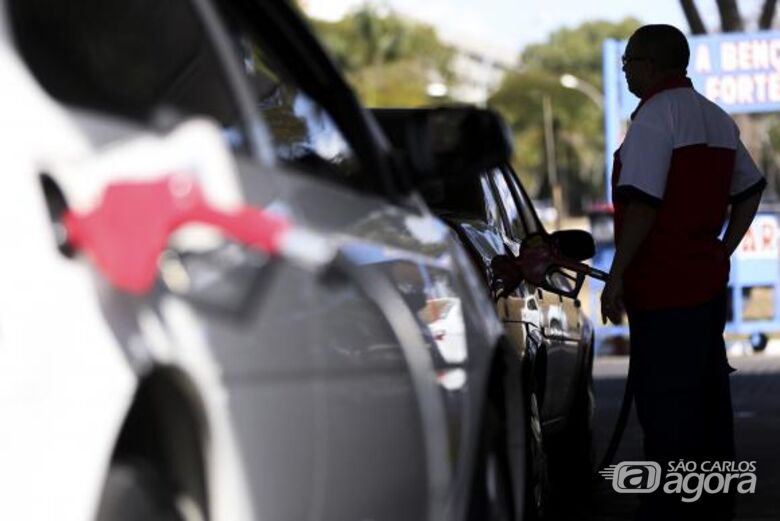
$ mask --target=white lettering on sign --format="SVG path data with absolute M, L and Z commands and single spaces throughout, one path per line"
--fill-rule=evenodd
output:
M 760 69 L 767 69 L 770 67 L 769 50 L 769 42 L 766 40 L 751 41 L 752 47 L 753 67 Z
M 744 42 L 739 42 L 737 46 L 738 50 L 738 62 L 740 70 L 749 70 L 753 68 L 753 57 L 752 52 L 751 42 L 742 41 Z
M 729 104 L 735 104 L 737 97 L 737 84 L 735 76 L 728 76 L 721 79 L 721 97 L 723 101 Z
M 758 216 L 754 220 L 737 249 L 736 254 L 740 259 L 759 258 L 778 258 L 778 240 L 779 238 L 777 218 L 769 216 Z
M 721 69 L 726 72 L 735 71 L 737 67 L 737 57 L 736 44 L 733 42 L 722 42 L 720 51 L 721 59 Z
M 732 33 L 720 35 L 690 36 L 690 52 L 689 76 L 695 89 L 729 113 L 780 112 L 780 27 L 779 30 L 753 33 Z M 617 107 L 621 119 L 626 118 L 636 107 L 636 99 L 631 96 L 624 81 L 620 81 L 621 94 L 617 101 Z M 615 60 L 610 66 L 619 66 L 619 61 Z
M 704 88 L 704 95 L 709 99 L 717 103 L 721 102 L 727 104 L 744 104 L 772 102 L 780 102 L 780 73 L 758 73 L 754 74 L 747 74 L 716 76 L 706 77 Z
M 741 75 L 737 77 L 737 103 L 753 103 L 753 82 L 751 76 Z
M 722 72 L 750 71 L 773 68 L 780 71 L 780 40 L 748 40 L 739 42 L 732 41 L 722 42 L 720 46 L 720 64 Z M 707 64 L 709 64 L 709 52 L 703 53 L 701 49 L 707 45 L 700 44 L 695 55 L 697 63 L 700 56 L 706 59 Z M 695 70 L 699 72 L 699 66 L 696 62 Z M 701 69 L 704 73 L 710 69 Z
M 756 90 L 756 100 L 760 103 L 764 103 L 767 99 L 767 89 L 768 79 L 767 75 L 763 74 L 757 74 L 753 76 L 753 81 L 755 82 Z
M 709 73 L 712 69 L 710 53 L 709 46 L 705 44 L 699 44 L 696 48 L 695 60 L 694 60 L 696 72 L 701 73 Z
M 769 53 L 769 57 L 771 65 L 777 70 L 780 70 L 780 40 L 772 40 L 769 45 L 770 48 Z

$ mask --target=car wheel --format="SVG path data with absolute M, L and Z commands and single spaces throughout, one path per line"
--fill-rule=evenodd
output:
M 512 512 L 511 476 L 508 464 L 508 443 L 505 424 L 499 409 L 492 403 L 487 403 L 486 407 L 482 430 L 480 437 L 480 450 L 473 481 L 471 498 L 468 519 L 472 521 L 510 521 L 514 519 Z
M 176 498 L 172 488 L 159 470 L 149 462 L 140 459 L 113 462 L 107 476 L 96 519 L 102 521 L 185 521 L 178 511 L 176 505 Z
M 524 520 L 535 521 L 545 519 L 549 503 L 550 487 L 548 469 L 547 454 L 545 450 L 539 401 L 536 391 L 532 389 L 528 391 L 526 433 L 526 459 L 527 463 L 526 472 L 526 498 Z

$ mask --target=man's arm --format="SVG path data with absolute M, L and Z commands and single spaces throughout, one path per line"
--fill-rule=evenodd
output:
M 731 256 L 738 246 L 740 242 L 749 228 L 756 214 L 761 199 L 762 191 L 758 191 L 747 198 L 733 205 L 729 219 L 728 225 L 724 235 L 723 242 L 728 255 Z
M 605 324 L 607 319 L 616 324 L 620 323 L 624 309 L 622 300 L 623 292 L 623 277 L 626 269 L 636 254 L 649 232 L 656 218 L 657 212 L 655 207 L 640 200 L 632 200 L 626 207 L 620 232 L 616 242 L 616 253 L 610 271 L 610 276 L 601 295 L 601 305 L 602 319 Z
M 630 263 L 649 232 L 657 214 L 657 208 L 639 200 L 630 201 L 625 210 L 622 226 L 616 245 L 616 252 L 610 272 L 611 276 L 622 278 L 626 268 Z
M 729 193 L 729 198 L 732 206 L 728 226 L 723 238 L 723 244 L 728 256 L 731 256 L 748 230 L 758 208 L 762 192 L 766 186 L 766 180 L 751 157 L 743 143 L 739 141 L 735 152 L 734 167 L 731 178 Z

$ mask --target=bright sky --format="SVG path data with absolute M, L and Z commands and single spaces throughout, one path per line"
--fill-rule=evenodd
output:
M 634 16 L 644 23 L 671 23 L 687 33 L 688 28 L 678 0 L 541 0 L 537 2 L 529 0 L 379 0 L 380 5 L 387 5 L 402 13 L 433 24 L 445 35 L 459 35 L 504 48 L 520 50 L 527 44 L 545 41 L 549 33 L 562 26 L 574 27 L 585 21 L 600 19 L 617 21 L 628 16 Z M 323 18 L 338 19 L 349 9 L 364 2 L 360 0 L 303 0 L 312 15 Z M 719 27 L 715 2 L 711 0 L 700 0 L 697 4 L 708 28 L 714 33 Z M 755 20 L 760 9 L 761 0 L 744 0 L 738 2 L 743 16 L 749 20 Z

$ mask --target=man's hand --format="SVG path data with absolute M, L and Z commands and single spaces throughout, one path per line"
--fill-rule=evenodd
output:
M 601 294 L 601 312 L 603 324 L 606 324 L 608 319 L 615 325 L 622 323 L 622 317 L 624 312 L 623 295 L 623 286 L 622 277 L 616 277 L 613 273 L 607 281 Z
M 757 212 L 760 202 L 762 194 L 761 189 L 748 198 L 734 204 L 732 207 L 727 228 L 724 234 L 723 242 L 726 255 L 730 257 L 736 249 L 749 228 Z

